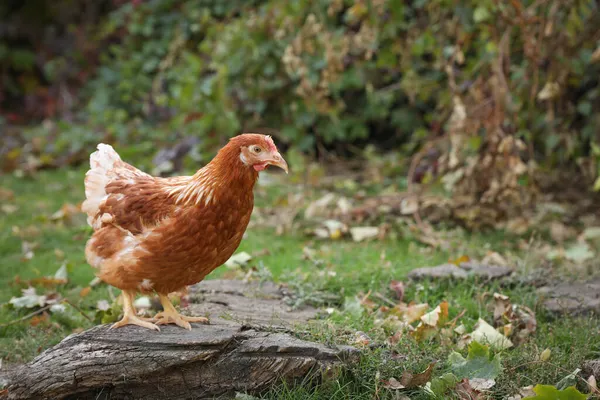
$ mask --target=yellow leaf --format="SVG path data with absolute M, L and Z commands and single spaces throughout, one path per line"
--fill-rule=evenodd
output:
M 551 350 L 548 348 L 546 348 L 540 355 L 540 360 L 544 362 L 548 361 L 550 359 L 551 355 Z
M 460 264 L 465 263 L 470 261 L 470 257 L 466 255 L 463 255 L 453 260 L 451 259 L 450 258 L 449 263 L 459 266 Z

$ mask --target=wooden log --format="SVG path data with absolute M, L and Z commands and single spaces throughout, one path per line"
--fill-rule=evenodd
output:
M 256 394 L 284 381 L 291 383 L 308 377 L 321 378 L 339 372 L 344 363 L 358 359 L 356 350 L 350 347 L 331 347 L 299 339 L 287 333 L 293 321 L 306 323 L 306 319 L 314 317 L 314 310 L 290 311 L 283 305 L 279 289 L 273 285 L 258 289 L 255 284 L 226 281 L 207 282 L 192 289 L 192 293 L 204 302 L 196 307 L 208 307 L 211 311 L 211 325 L 194 324 L 191 332 L 173 325 L 162 326 L 160 333 L 135 326 L 112 329 L 107 325 L 95 327 L 83 333 L 71 335 L 27 364 L 20 366 L 8 375 L 7 398 L 15 399 L 196 399 L 234 396 L 236 392 Z M 215 315 L 215 307 L 224 308 Z

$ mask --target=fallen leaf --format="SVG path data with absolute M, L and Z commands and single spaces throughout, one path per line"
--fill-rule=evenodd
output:
M 106 311 L 110 308 L 110 305 L 107 300 L 99 300 L 96 305 L 97 310 Z
M 406 215 L 408 215 L 413 214 L 417 212 L 419 208 L 419 205 L 417 197 L 414 197 L 410 196 L 412 197 L 407 197 L 402 199 L 400 203 L 400 210 L 401 214 Z
M 26 289 L 22 289 L 22 297 L 12 297 L 9 303 L 13 305 L 13 307 L 18 308 L 26 308 L 43 307 L 46 303 L 47 297 L 44 295 L 38 295 L 35 288 L 31 287 Z
M 354 242 L 359 242 L 375 238 L 379 235 L 379 228 L 375 227 L 354 227 L 350 229 L 350 233 L 352 238 Z
M 507 338 L 494 329 L 494 328 L 482 319 L 480 318 L 477 323 L 474 331 L 470 334 L 473 340 L 482 343 L 488 344 L 492 347 L 500 350 L 509 348 L 513 347 L 513 343 Z
M 388 338 L 388 343 L 391 345 L 396 345 L 401 339 L 403 335 L 402 331 L 397 331 L 397 332 L 392 335 L 392 336 Z
M 384 381 L 383 387 L 392 390 L 398 390 L 406 388 L 399 382 L 399 381 L 392 377 L 392 378 L 388 379 L 390 380 Z
M 473 378 L 469 380 L 470 386 L 474 389 L 478 391 L 485 391 L 491 389 L 496 383 L 497 382 L 493 379 Z
M 538 94 L 537 96 L 538 100 L 549 100 L 557 96 L 560 92 L 560 87 L 558 83 L 556 82 L 546 82 L 542 89 Z
M 446 399 L 448 392 L 455 388 L 460 381 L 461 380 L 451 373 L 446 373 L 441 376 L 437 378 L 433 378 L 431 382 L 426 385 L 425 388 L 426 392 L 433 394 L 437 398 L 442 399 Z
M 494 296 L 494 323 L 499 325 L 504 323 L 503 318 L 507 312 L 510 312 L 511 304 L 509 297 L 498 293 L 494 293 L 493 298 Z
M 468 354 L 466 359 L 460 354 L 456 352 L 452 352 L 449 357 L 452 372 L 459 378 L 477 379 L 495 379 L 503 370 L 499 356 L 496 354 L 492 359 L 489 347 L 482 344 L 476 341 L 472 341 L 469 345 L 468 350 Z
M 466 333 L 466 328 L 464 324 L 462 324 L 460 325 L 454 329 L 454 332 L 458 334 L 458 335 L 462 335 Z
M 81 289 L 80 294 L 79 292 L 80 297 L 86 297 L 91 291 L 92 290 L 91 286 L 88 286 Z
M 590 392 L 596 394 L 596 395 L 600 395 L 600 391 L 598 388 L 596 379 L 594 375 L 590 375 L 586 381 L 590 389 Z M 1 369 L 1 365 L 0 363 L 0 367 Z
M 551 350 L 548 348 L 546 348 L 540 355 L 540 361 L 545 362 L 549 360 L 551 356 Z
M 420 318 L 423 323 L 430 326 L 435 327 L 440 326 L 438 325 L 443 324 L 448 317 L 448 304 L 445 300 L 437 306 L 434 310 L 424 315 Z
M 139 310 L 140 309 L 150 309 L 151 307 L 151 302 L 150 298 L 146 296 L 141 296 L 143 297 L 140 297 L 134 301 L 134 307 Z
M 252 257 L 249 253 L 245 252 L 240 252 L 233 255 L 226 261 L 224 265 L 230 268 L 232 268 L 240 266 L 245 266 L 251 259 L 252 261 Z
M 369 298 L 369 297 L 371 293 L 370 290 L 368 293 L 364 295 L 361 293 L 359 293 L 359 301 L 362 306 L 369 310 L 373 310 L 374 309 L 379 305 Z
M 37 243 L 28 242 L 23 240 L 21 244 L 22 256 L 21 260 L 26 261 L 31 260 L 34 256 L 34 250 L 38 247 Z
M 422 372 L 418 373 L 412 373 L 405 370 L 402 375 L 400 383 L 406 388 L 409 389 L 422 386 L 431 380 L 431 376 L 436 362 L 430 363 L 428 367 Z
M 54 279 L 59 281 L 63 281 L 66 283 L 68 280 L 68 273 L 66 264 L 63 263 L 59 269 L 56 272 L 54 276 Z
M 498 253 L 493 251 L 489 251 L 483 259 L 482 258 L 481 264 L 488 265 L 503 266 L 507 266 L 508 262 L 503 256 Z
M 553 386 L 549 385 L 543 385 L 537 384 L 533 389 L 535 396 L 526 397 L 523 399 L 548 400 L 583 400 L 587 399 L 587 396 L 578 391 L 575 387 L 569 387 L 565 389 L 560 390 Z
M 453 260 L 449 260 L 449 263 L 459 266 L 460 266 L 460 264 L 468 262 L 471 260 L 469 256 L 465 255 L 463 255 Z
M 80 214 L 80 208 L 70 203 L 65 203 L 61 208 L 51 215 L 50 219 L 54 221 L 63 220 L 67 221 L 71 219 L 73 215 Z
M 46 312 L 43 313 L 39 315 L 36 315 L 31 318 L 29 322 L 30 326 L 35 327 L 42 323 L 48 322 L 49 316 Z
M 595 255 L 593 251 L 592 251 L 587 243 L 583 242 L 578 243 L 567 249 L 566 249 L 564 254 L 565 258 L 576 263 L 582 263 L 593 258 Z
M 483 396 L 480 391 L 473 386 L 473 382 L 466 378 L 462 380 L 455 386 L 454 390 L 460 400 L 483 400 Z
M 328 193 L 317 200 L 310 203 L 306 209 L 304 214 L 305 218 L 309 219 L 318 216 L 326 214 L 327 207 L 335 200 L 335 195 L 332 193 Z
M 568 227 L 562 223 L 557 221 L 553 221 L 550 225 L 550 235 L 553 240 L 557 243 L 562 243 L 572 238 L 576 235 L 576 231 L 572 228 Z
M 0 206 L 0 210 L 6 214 L 12 214 L 19 210 L 18 206 L 11 204 L 2 204 L 2 206 Z
M 335 220 L 325 220 L 322 224 L 324 228 L 320 228 L 326 232 L 324 236 L 322 231 L 320 237 L 336 240 L 340 238 L 348 231 L 348 227 L 343 223 L 339 221 Z
M 397 305 L 389 311 L 403 318 L 404 323 L 410 324 L 418 320 L 426 313 L 429 306 L 427 303 L 419 304 L 411 304 L 407 305 L 403 303 Z
M 64 304 L 53 304 L 50 308 L 49 310 L 54 313 L 64 313 L 66 310 L 66 308 Z
M 54 251 L 54 253 L 57 259 L 59 260 L 63 260 L 65 257 L 65 252 L 57 248 L 55 248 Z
M 96 277 L 90 281 L 89 286 L 93 287 L 96 286 L 102 282 L 100 278 Z
M 578 376 L 582 369 L 578 368 L 566 376 L 561 379 L 556 385 L 556 388 L 560 390 L 568 388 L 568 387 L 576 385 L 578 381 Z
M 397 300 L 401 302 L 403 302 L 402 301 L 404 297 L 404 291 L 405 291 L 403 282 L 401 281 L 392 280 L 389 286 L 391 290 L 395 292 Z
M 355 338 L 354 343 L 355 344 L 363 346 L 367 346 L 371 343 L 371 339 L 366 333 L 361 331 L 357 331 L 355 334 Z
M 423 323 L 420 323 L 415 330 L 410 332 L 410 333 L 414 338 L 417 342 L 421 342 L 426 341 L 433 337 L 435 337 L 438 331 L 437 331 L 436 327 L 431 326 Z

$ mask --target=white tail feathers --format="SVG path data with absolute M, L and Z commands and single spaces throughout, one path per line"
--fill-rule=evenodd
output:
M 97 147 L 98 150 L 90 155 L 90 170 L 86 173 L 85 184 L 85 191 L 86 199 L 82 205 L 82 211 L 88 215 L 88 222 L 92 227 L 101 205 L 107 199 L 106 186 L 111 182 L 111 171 L 115 168 L 115 164 L 121 163 L 121 159 L 117 152 L 109 145 L 100 143 Z

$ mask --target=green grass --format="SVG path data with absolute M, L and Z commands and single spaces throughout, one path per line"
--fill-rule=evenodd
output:
M 456 346 L 441 345 L 437 338 L 419 344 L 407 335 L 394 346 L 384 345 L 391 332 L 377 325 L 374 316 L 364 312 L 359 314 L 344 310 L 344 302 L 352 300 L 357 293 L 377 292 L 388 298 L 394 298 L 387 285 L 393 279 L 406 281 L 407 274 L 412 268 L 439 264 L 463 255 L 480 256 L 490 249 L 519 255 L 511 239 L 496 233 L 485 235 L 456 235 L 448 251 L 435 251 L 418 244 L 409 237 L 355 244 L 349 240 L 319 241 L 296 233 L 278 237 L 272 229 L 249 229 L 239 250 L 259 254 L 268 249 L 268 254 L 256 257 L 257 275 L 271 275 L 274 280 L 288 284 L 298 295 L 297 304 L 307 303 L 337 309 L 332 315 L 310 326 L 308 332 L 298 333 L 300 337 L 332 344 L 352 344 L 356 330 L 366 332 L 377 346 L 365 349 L 359 363 L 334 380 L 318 384 L 307 382 L 294 388 L 283 384 L 266 394 L 266 398 L 306 399 L 391 398 L 393 393 L 382 387 L 382 380 L 401 376 L 404 370 L 421 371 L 433 360 L 438 360 L 433 376 L 439 376 L 448 369 L 447 356 Z M 83 252 L 85 243 L 91 232 L 81 215 L 74 215 L 72 222 L 49 218 L 66 203 L 80 203 L 83 195 L 83 170 L 66 171 L 42 171 L 34 178 L 3 177 L 2 188 L 14 191 L 14 199 L 2 202 L 19 207 L 15 212 L 1 215 L 0 224 L 0 305 L 0 326 L 23 318 L 29 311 L 16 310 L 6 304 L 12 296 L 18 296 L 28 280 L 53 275 L 64 262 L 68 266 L 69 283 L 51 288 L 38 287 L 39 294 L 56 290 L 77 308 L 68 304 L 65 315 L 53 313 L 33 327 L 32 318 L 0 328 L 0 357 L 7 363 L 25 362 L 74 331 L 94 325 L 86 317 L 93 318 L 98 299 L 110 300 L 111 289 L 102 284 L 95 286 L 87 296 L 81 297 L 80 292 L 94 277 L 92 268 L 86 264 Z M 533 288 L 527 286 L 501 287 L 497 284 L 472 280 L 468 282 L 446 282 L 411 284 L 407 286 L 406 298 L 435 306 L 444 299 L 450 303 L 450 319 L 466 310 L 460 321 L 470 330 L 479 317 L 492 322 L 491 300 L 481 295 L 498 291 L 510 296 L 514 303 L 524 304 L 537 312 L 538 332 L 517 349 L 501 352 L 505 372 L 499 378 L 493 393 L 495 398 L 513 394 L 522 386 L 539 383 L 555 384 L 600 348 L 599 319 L 564 317 L 553 319 L 542 311 Z M 286 192 L 285 187 L 275 186 L 258 190 L 258 205 L 266 206 Z M 23 241 L 38 244 L 31 259 L 24 262 L 21 246 Z M 209 278 L 240 276 L 240 272 L 223 267 L 211 274 Z M 319 262 L 308 260 L 302 255 L 305 247 L 314 249 Z M 540 352 L 550 348 L 553 354 L 547 363 L 537 362 Z M 540 261 L 521 256 L 520 268 L 528 268 Z M 407 392 L 411 398 L 426 398 L 422 391 Z

